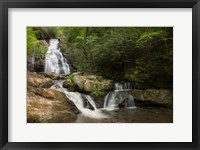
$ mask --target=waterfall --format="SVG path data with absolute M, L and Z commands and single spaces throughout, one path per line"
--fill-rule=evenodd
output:
M 84 115 L 88 117 L 95 118 L 108 118 L 109 116 L 105 114 L 102 113 L 100 109 L 99 111 L 96 107 L 95 103 L 92 98 L 91 96 L 82 94 L 78 92 L 65 92 L 65 93 L 69 100 L 70 99 L 81 112 Z M 92 110 L 86 107 L 85 104 L 83 96 L 84 97 L 85 97 L 87 101 L 91 104 L 94 109 L 95 110 Z
M 51 39 L 50 42 L 48 49 L 45 55 L 45 73 L 51 73 L 53 72 L 59 74 L 69 74 L 70 72 L 70 68 L 68 62 L 67 64 L 67 59 L 63 57 L 62 53 L 60 52 L 59 43 L 58 39 Z
M 126 82 L 123 82 L 119 83 L 115 83 L 115 89 L 107 94 L 104 100 L 104 108 L 108 108 L 113 109 L 122 107 L 129 108 L 135 108 L 135 105 L 134 98 L 129 92 L 132 88 L 132 87 L 131 83 Z
M 130 91 L 132 88 L 132 86 L 130 82 L 123 82 L 121 83 L 115 83 L 115 91 Z
M 96 104 L 95 103 L 91 96 L 83 94 L 81 95 L 84 96 L 86 99 L 95 110 L 97 110 Z
M 68 99 L 74 103 L 77 108 L 81 113 L 82 114 L 88 117 L 95 118 L 109 118 L 109 116 L 105 114 L 104 114 L 102 109 L 97 109 L 96 105 L 92 97 L 89 95 L 77 92 L 69 92 L 67 88 L 63 88 L 63 80 L 58 80 L 60 81 L 55 81 L 55 83 L 51 88 L 55 89 L 64 93 Z M 58 39 L 51 39 L 49 44 L 48 49 L 45 55 L 45 73 L 51 73 L 53 72 L 57 74 L 69 74 L 70 72 L 70 68 L 66 58 L 65 59 L 60 51 Z M 107 94 L 104 101 L 104 108 L 118 108 L 122 107 L 129 108 L 135 107 L 134 99 L 132 95 L 128 92 L 132 89 L 131 84 L 131 83 L 126 82 L 123 82 L 119 83 L 115 83 L 115 90 L 112 91 Z
M 88 117 L 95 118 L 109 118 L 109 116 L 101 112 L 101 110 L 97 109 L 96 105 L 92 97 L 88 95 L 77 92 L 70 92 L 65 88 L 63 88 L 63 80 L 60 80 L 56 82 L 55 83 L 51 88 L 62 92 L 65 93 L 66 97 L 73 102 L 79 111 L 84 115 Z M 88 103 L 91 107 L 88 108 Z M 93 107 L 92 108 L 92 109 L 89 108 Z

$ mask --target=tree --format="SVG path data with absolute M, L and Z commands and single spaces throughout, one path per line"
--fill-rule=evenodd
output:
M 45 45 L 39 40 L 37 38 L 37 34 L 39 34 L 35 31 L 34 31 L 32 27 L 28 27 L 27 30 L 27 53 L 29 56 L 32 55 L 40 53 L 44 53 L 46 49 Z
M 28 53 L 43 53 L 43 47 L 40 41 L 42 39 L 47 39 L 56 38 L 60 40 L 61 51 L 62 51 L 64 55 L 77 69 L 79 71 L 86 73 L 91 73 L 101 75 L 112 79 L 119 80 L 140 81 L 152 85 L 157 82 L 161 83 L 164 85 L 170 84 L 172 87 L 173 73 L 173 28 L 169 27 L 40 27 L 35 27 L 33 28 L 28 28 Z

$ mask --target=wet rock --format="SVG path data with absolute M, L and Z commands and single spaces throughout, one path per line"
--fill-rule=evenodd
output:
M 103 79 L 103 77 L 102 76 L 90 75 L 83 75 L 82 73 L 76 72 L 78 73 L 73 73 L 70 75 L 69 75 L 67 80 L 63 82 L 63 87 L 70 89 L 72 89 L 69 91 L 78 91 L 84 93 L 91 93 L 95 91 L 106 91 L 113 90 L 114 88 L 114 82 L 111 80 Z
M 74 84 L 73 80 L 68 79 L 63 82 L 63 87 L 68 89 L 68 91 L 73 92 L 79 91 L 79 86 L 78 88 L 77 84 Z
M 63 84 L 64 89 L 65 88 L 69 88 L 74 86 L 74 82 L 73 84 L 72 80 L 68 79 L 64 81 Z
M 92 95 L 93 98 L 96 104 L 97 108 L 103 108 L 104 106 L 104 99 L 106 95 L 106 92 L 105 94 L 98 96 L 96 96 Z
M 133 92 L 134 97 L 136 98 L 136 102 L 141 103 L 146 103 L 148 105 L 154 104 L 154 105 L 158 104 L 156 105 L 161 105 L 172 108 L 173 106 L 173 90 L 167 89 L 151 89 L 143 90 L 135 89 Z
M 51 78 L 49 79 L 56 80 L 62 80 L 67 79 L 68 75 L 64 74 L 60 74 L 56 73 L 53 72 L 48 74 L 49 73 L 39 72 L 38 73 L 38 74 L 44 77 Z
M 32 72 L 28 72 L 27 75 L 27 84 L 28 86 L 39 87 L 49 88 L 50 87 L 53 85 L 53 80 L 49 78 L 43 77 L 43 76 L 33 72 L 32 74 Z
M 79 112 L 72 102 L 65 96 L 65 94 L 59 91 L 52 89 L 31 87 L 29 86 L 27 92 L 28 90 L 27 99 L 27 121 L 28 123 L 32 123 L 36 122 L 41 123 L 54 122 L 52 123 L 65 122 L 72 122 L 76 120 L 76 114 Z
M 125 108 L 126 102 L 124 99 L 122 102 L 118 104 L 118 108 Z
M 102 76 L 90 75 L 81 75 L 79 74 L 77 75 L 73 73 L 72 75 L 73 77 L 72 79 L 73 85 L 71 84 L 70 86 L 76 86 L 78 89 L 77 90 L 84 93 L 90 93 L 94 91 L 94 90 L 105 91 L 113 90 L 114 88 L 114 82 L 111 80 L 103 79 L 103 77 Z M 68 81 L 65 82 L 68 83 L 70 82 Z M 68 86 L 70 85 L 68 84 L 66 85 Z

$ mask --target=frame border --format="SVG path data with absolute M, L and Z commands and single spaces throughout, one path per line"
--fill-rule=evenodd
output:
M 200 45 L 200 0 L 123 0 L 66 0 L 4 0 L 0 0 L 0 34 L 0 55 L 0 146 L 1 150 L 13 150 L 50 149 L 71 149 L 75 150 L 84 149 L 97 149 L 95 150 L 103 149 L 107 150 L 114 149 L 152 149 L 152 150 L 156 148 L 163 149 L 179 150 L 178 149 L 196 150 L 200 149 L 200 111 L 197 109 L 200 108 L 198 90 L 199 92 L 200 79 L 199 81 L 200 71 L 199 67 L 200 65 L 200 60 L 199 62 L 200 55 L 199 51 Z M 111 142 L 72 142 L 74 143 L 66 142 L 51 142 L 53 143 L 45 142 L 8 142 L 8 76 L 8 10 L 10 8 L 192 8 L 192 73 L 192 100 L 192 142 L 125 142 L 121 143 Z

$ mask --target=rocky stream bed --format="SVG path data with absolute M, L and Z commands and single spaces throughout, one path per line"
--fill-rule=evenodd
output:
M 104 108 L 105 96 L 110 92 L 115 89 L 115 82 L 111 80 L 105 79 L 103 77 L 94 75 L 90 75 L 79 73 L 73 73 L 69 75 L 60 75 L 40 73 L 28 72 L 27 75 L 27 122 L 30 123 L 173 123 L 173 105 L 172 101 L 173 99 L 173 95 L 172 90 L 168 89 L 132 89 L 127 93 L 133 97 L 134 97 L 134 103 L 135 107 L 130 108 L 126 107 L 125 100 L 122 99 L 118 104 L 117 108 L 110 109 Z M 75 95 L 82 96 L 82 107 L 77 107 L 78 101 L 72 101 L 71 96 Z M 63 88 L 56 89 L 56 83 L 62 83 Z M 95 103 L 90 103 L 90 96 Z M 67 90 L 68 95 L 61 89 Z

